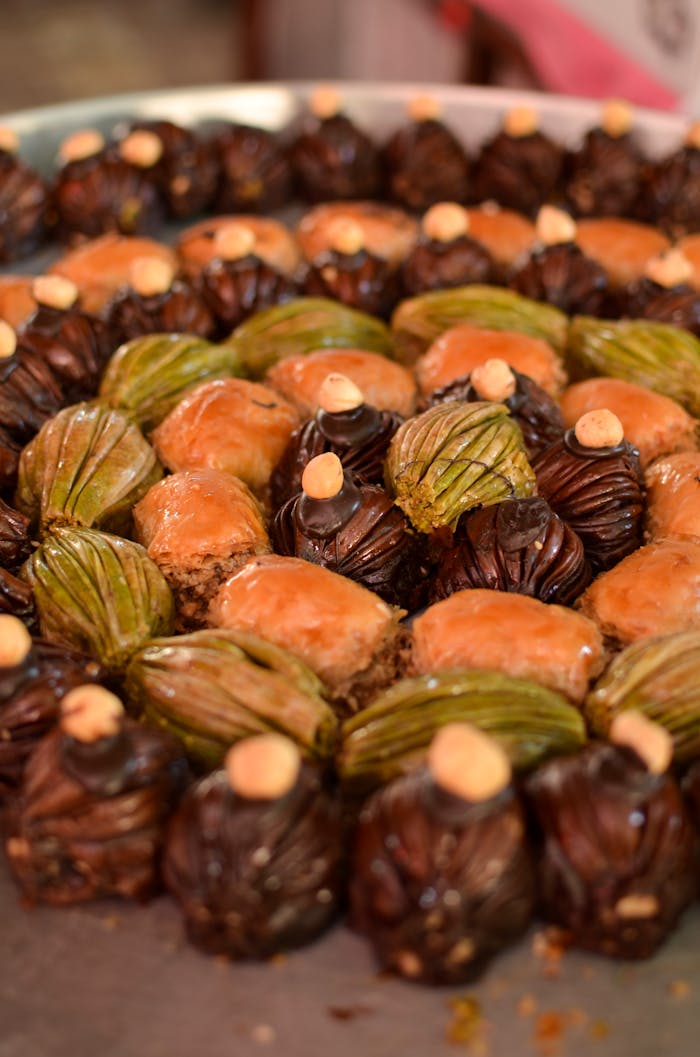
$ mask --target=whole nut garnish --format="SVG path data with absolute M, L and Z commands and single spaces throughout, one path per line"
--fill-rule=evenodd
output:
M 69 691 L 61 701 L 60 712 L 60 726 L 63 732 L 78 741 L 85 743 L 92 743 L 102 738 L 111 737 L 119 731 L 124 715 L 124 708 L 118 697 L 99 685 L 87 684 Z
M 91 128 L 87 128 L 72 133 L 63 140 L 58 151 L 59 161 L 64 164 L 85 159 L 99 153 L 105 147 L 105 138 L 99 130 Z
M 274 800 L 283 797 L 292 789 L 297 780 L 301 764 L 301 757 L 298 749 L 292 741 L 278 734 L 270 733 L 242 740 L 233 746 L 226 756 L 225 765 L 230 786 L 234 792 L 248 799 Z

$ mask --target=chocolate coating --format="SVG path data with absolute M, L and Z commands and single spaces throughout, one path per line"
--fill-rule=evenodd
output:
M 216 149 L 213 144 L 206 141 L 195 131 L 166 120 L 144 120 L 131 123 L 129 127 L 130 131 L 143 130 L 156 134 L 163 145 L 163 152 L 157 163 L 146 171 L 160 192 L 171 216 L 180 219 L 185 219 L 203 211 L 211 205 L 219 180 L 219 166 Z
M 34 639 L 29 655 L 25 663 L 12 669 L 0 668 L 0 793 L 0 803 L 14 796 L 19 788 L 27 761 L 37 744 L 54 725 L 58 717 L 60 701 L 71 689 L 89 683 L 99 683 L 105 679 L 106 673 L 99 663 L 88 656 L 41 639 Z
M 304 423 L 292 433 L 288 444 L 271 477 L 270 485 L 272 505 L 277 508 L 300 491 L 302 474 L 308 462 L 317 455 L 331 451 L 338 455 L 345 470 L 369 484 L 382 484 L 384 477 L 384 462 L 392 437 L 403 420 L 396 412 L 379 410 L 366 404 L 351 411 L 330 413 L 319 409 L 314 417 Z
M 564 153 L 561 147 L 541 132 L 537 131 L 525 136 L 513 136 L 502 130 L 483 146 L 475 169 L 473 185 L 473 196 L 475 201 L 494 199 L 500 204 L 533 217 L 540 206 L 553 197 L 560 181 L 564 159 Z
M 402 264 L 402 282 L 406 294 L 412 296 L 429 290 L 449 288 L 471 283 L 491 283 L 496 275 L 496 265 L 487 249 L 474 239 L 465 235 L 448 242 L 421 237 Z
M 127 718 L 120 735 L 75 748 L 75 743 L 58 728 L 46 735 L 28 761 L 17 802 L 9 815 L 11 838 L 6 845 L 11 870 L 26 900 L 64 906 L 110 895 L 145 901 L 159 888 L 158 864 L 164 837 L 164 823 L 181 792 L 188 772 L 179 744 L 167 734 L 145 728 Z
M 350 307 L 384 318 L 388 317 L 400 299 L 401 287 L 398 271 L 386 260 L 363 249 L 352 255 L 329 250 L 317 261 L 309 265 L 304 286 L 305 293 L 310 296 L 332 298 Z
M 470 196 L 470 164 L 466 154 L 458 139 L 441 121 L 431 119 L 408 124 L 394 133 L 383 149 L 383 160 L 387 175 L 387 195 L 411 211 L 423 211 L 439 201 L 466 202 Z
M 55 415 L 65 402 L 62 388 L 48 363 L 29 349 L 20 347 L 13 355 L 0 363 L 0 421 L 12 440 L 22 445 L 29 441 L 47 419 Z
M 295 786 L 286 796 L 274 801 L 248 800 L 231 792 L 225 771 L 217 771 L 195 785 L 186 795 L 170 824 L 164 861 L 164 881 L 183 908 L 189 940 L 206 951 L 238 958 L 266 958 L 278 951 L 308 944 L 329 925 L 337 912 L 341 895 L 343 854 L 340 802 L 322 788 L 321 778 L 312 766 L 303 763 Z
M 346 471 L 343 487 L 336 497 L 323 500 L 313 499 L 301 493 L 288 500 L 277 513 L 271 529 L 272 548 L 279 554 L 294 556 L 319 564 L 364 585 L 388 602 L 412 610 L 420 606 L 425 570 L 422 560 L 424 548 L 420 540 L 411 530 L 407 518 L 380 487 L 354 483 Z
M 293 195 L 293 173 L 288 155 L 276 135 L 264 129 L 241 125 L 230 125 L 216 135 L 214 142 L 220 164 L 220 178 L 216 201 L 216 209 L 224 213 L 273 211 L 285 205 Z
M 642 157 L 631 134 L 613 137 L 597 127 L 587 133 L 580 148 L 569 155 L 566 165 L 565 182 L 565 196 L 571 210 L 578 216 L 605 216 L 624 217 L 632 215 L 640 180 Z
M 0 263 L 9 262 L 30 254 L 35 250 L 44 238 L 48 195 L 44 181 L 29 166 L 9 152 L 0 149 Z
M 373 795 L 361 813 L 354 845 L 350 894 L 353 922 L 369 937 L 381 965 L 421 981 L 456 984 L 474 978 L 493 954 L 519 937 L 531 919 L 535 895 L 533 866 L 526 842 L 522 809 L 511 788 L 486 803 L 473 804 L 456 798 L 438 788 L 423 768 L 397 780 Z
M 33 549 L 30 538 L 30 520 L 23 514 L 13 508 L 0 499 L 0 567 L 15 570 L 28 558 Z
M 48 364 L 62 391 L 64 404 L 82 401 L 96 394 L 103 369 L 118 343 L 110 327 L 101 320 L 85 313 L 76 307 L 61 309 L 40 305 L 18 332 L 18 356 L 31 355 Z
M 668 288 L 645 277 L 630 285 L 618 296 L 620 313 L 632 318 L 644 318 L 673 325 L 690 331 L 700 336 L 700 295 L 693 287 L 684 283 Z
M 301 194 L 307 200 L 313 202 L 332 200 L 373 198 L 378 196 L 381 186 L 381 168 L 377 149 L 373 141 L 344 114 L 340 113 L 328 118 L 310 121 L 292 145 L 290 152 L 293 168 Z
M 577 945 L 610 956 L 639 959 L 650 956 L 670 933 L 684 908 L 691 902 L 697 891 L 697 839 L 676 784 L 670 775 L 653 776 L 631 749 L 593 742 L 574 756 L 561 757 L 544 764 L 527 780 L 526 790 L 541 837 L 538 862 L 541 909 L 546 918 L 570 930 Z M 620 900 L 637 896 L 656 900 L 657 912 L 643 914 L 619 913 Z
M 441 555 L 430 585 L 430 602 L 438 601 L 457 591 L 472 588 L 484 588 L 527 595 L 544 602 L 571 605 L 590 582 L 591 574 L 580 537 L 550 509 L 546 501 L 539 497 L 512 500 L 467 513 L 459 521 L 452 546 Z
M 539 454 L 533 462 L 539 494 L 547 500 L 552 508 L 580 537 L 594 572 L 610 568 L 641 545 L 643 540 L 644 486 L 638 450 L 626 441 L 615 447 L 595 449 L 580 446 L 571 428 L 562 437 Z
M 23 621 L 32 631 L 37 623 L 37 617 L 34 606 L 33 591 L 29 586 L 6 569 L 0 568 L 0 613 L 12 615 Z
M 607 305 L 608 281 L 607 274 L 600 264 L 585 255 L 575 243 L 569 242 L 539 248 L 516 263 L 508 278 L 508 285 L 517 292 L 534 300 L 548 302 L 568 314 L 603 315 Z
M 654 162 L 647 162 L 641 170 L 639 191 L 635 212 L 640 219 L 659 227 L 673 239 L 700 230 L 700 150 L 686 145 L 669 156 Z
M 516 391 L 503 402 L 520 428 L 528 455 L 533 457 L 563 435 L 565 428 L 564 420 L 558 404 L 546 391 L 529 377 L 511 368 L 516 380 Z M 457 379 L 433 391 L 426 400 L 426 408 L 439 403 L 458 400 L 469 402 L 477 402 L 483 399 L 474 388 L 468 375 Z
M 8 492 L 14 488 L 17 478 L 19 458 L 23 444 L 7 430 L 0 425 L 0 493 Z M 0 403 L 3 402 L 2 384 L 0 381 Z
M 293 279 L 274 268 L 253 253 L 236 260 L 212 259 L 201 271 L 197 284 L 205 303 L 213 315 L 222 334 L 227 334 L 251 314 L 295 298 L 300 293 L 299 284 Z
M 163 218 L 164 204 L 155 183 L 145 171 L 125 162 L 111 148 L 87 158 L 67 163 L 58 174 L 52 191 L 51 211 L 55 214 L 58 236 L 66 241 L 73 242 L 96 237 L 107 232 L 114 231 L 127 235 L 150 233 L 158 228 Z
M 120 289 L 105 307 L 104 314 L 109 328 L 114 338 L 114 348 L 124 342 L 149 333 L 176 333 L 191 334 L 206 338 L 213 336 L 216 325 L 213 315 L 207 306 L 202 295 L 185 281 L 176 279 L 168 290 L 162 293 L 144 296 L 127 286 Z

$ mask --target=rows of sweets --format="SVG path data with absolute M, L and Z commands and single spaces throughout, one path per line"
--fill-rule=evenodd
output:
M 545 186 L 571 205 L 576 162 L 568 159 L 569 184 L 543 178 L 556 149 L 520 110 L 472 165 L 470 179 L 507 204 L 465 208 L 450 166 L 423 163 L 462 150 L 426 105 L 384 154 L 393 161 L 393 196 L 423 214 L 365 199 L 377 152 L 324 91 L 315 99 L 317 126 L 291 150 L 309 198 L 334 197 L 307 210 L 294 230 L 219 198 L 227 213 L 183 229 L 175 246 L 113 231 L 74 247 L 40 277 L 7 276 L 0 288 L 0 820 L 8 864 L 26 902 L 64 905 L 113 895 L 144 901 L 165 886 L 178 901 L 194 944 L 235 958 L 262 957 L 312 941 L 342 913 L 372 942 L 379 964 L 411 979 L 455 983 L 472 978 L 537 916 L 563 927 L 573 944 L 620 958 L 649 957 L 663 942 L 700 888 L 700 347 L 691 201 L 693 146 L 684 147 L 684 219 L 669 196 L 653 227 L 615 215 L 581 219 L 543 202 Z M 123 218 L 122 175 L 152 157 L 128 216 L 177 189 L 182 217 L 214 182 L 204 146 L 162 121 L 65 161 L 50 199 L 71 239 L 81 219 Z M 599 190 L 609 151 L 640 168 L 626 109 L 617 105 L 587 138 L 589 194 Z M 504 190 L 527 159 L 538 200 L 507 201 Z M 250 184 L 266 207 L 284 169 L 278 155 Z M 243 134 L 274 154 L 268 134 L 226 130 L 218 149 Z

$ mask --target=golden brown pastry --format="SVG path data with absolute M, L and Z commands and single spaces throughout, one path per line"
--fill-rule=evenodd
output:
M 122 236 L 112 232 L 81 245 L 68 253 L 52 265 L 50 272 L 72 280 L 79 289 L 82 308 L 87 312 L 98 313 L 120 287 L 130 282 L 132 262 L 144 257 L 161 259 L 175 271 L 177 263 L 173 249 L 149 238 Z
M 507 270 L 516 259 L 531 249 L 536 239 L 535 225 L 523 215 L 513 210 L 501 207 L 494 202 L 488 201 L 476 207 L 467 209 L 470 236 L 485 247 L 500 267 Z
M 688 281 L 696 290 L 700 290 L 700 231 L 699 233 L 691 234 L 679 240 L 675 245 L 676 247 L 690 263 L 692 267 L 692 272 Z
M 179 623 L 183 627 L 203 625 L 210 599 L 230 574 L 253 555 L 270 552 L 271 547 L 263 521 L 262 510 L 246 485 L 230 474 L 215 469 L 200 469 L 172 474 L 155 485 L 134 508 L 133 513 L 137 539 L 147 550 L 149 556 L 159 567 L 175 594 Z
M 322 679 L 335 699 L 354 709 L 398 676 L 404 634 L 396 624 L 401 611 L 393 609 L 372 592 L 349 579 L 302 559 L 271 554 L 252 559 L 229 579 L 214 598 L 210 608 L 209 623 L 214 626 L 253 633 L 297 655 Z
M 564 694 L 576 703 L 583 701 L 590 682 L 603 668 L 604 659 L 602 639 L 593 621 L 564 607 L 521 595 L 483 589 L 471 589 L 458 592 L 428 608 L 413 624 L 412 666 L 418 674 L 451 669 L 491 669 L 534 681 Z
M 16 329 L 37 309 L 37 303 L 32 293 L 32 288 L 34 280 L 33 276 L 6 275 L 0 277 L 0 318 Z
M 221 245 L 228 246 L 233 237 L 232 231 L 249 241 L 248 252 L 256 256 L 281 273 L 293 276 L 300 262 L 300 252 L 294 237 L 282 223 L 274 219 L 244 214 L 219 216 L 201 221 L 185 229 L 177 240 L 176 249 L 182 272 L 190 278 L 197 276 L 208 263 L 221 255 Z
M 687 540 L 668 539 L 645 545 L 621 561 L 617 566 L 598 577 L 580 598 L 578 605 L 582 612 L 596 621 L 604 636 L 621 646 L 650 637 L 700 628 L 700 544 Z
M 668 537 L 692 539 L 700 543 L 700 452 L 694 451 L 671 454 L 656 460 L 646 471 L 645 480 L 647 492 L 647 533 L 652 541 Z
M 237 476 L 255 492 L 263 491 L 294 429 L 299 423 L 299 416 L 290 404 L 266 386 L 236 378 L 207 382 L 193 390 L 185 397 L 154 431 L 152 440 L 161 461 L 171 472 L 208 468 L 224 471 Z
M 558 398 L 567 428 L 572 427 L 584 413 L 606 407 L 617 416 L 622 424 L 626 439 L 639 450 L 641 463 L 644 467 L 661 454 L 696 449 L 698 440 L 696 420 L 680 405 L 670 398 L 636 384 L 619 379 L 596 377 L 569 386 Z
M 332 246 L 334 230 L 340 221 L 350 221 L 361 230 L 363 247 L 370 253 L 398 266 L 411 249 L 418 236 L 418 223 L 401 209 L 376 202 L 331 202 L 315 206 L 304 215 L 296 229 L 296 237 L 306 261 L 316 262 L 325 255 Z
M 474 367 L 479 366 L 494 358 L 505 361 L 509 366 L 530 378 L 552 395 L 557 395 L 566 383 L 566 374 L 562 361 L 549 344 L 542 339 L 516 332 L 483 328 L 466 323 L 449 328 L 439 336 L 416 363 L 415 370 L 420 392 L 426 395 L 458 378 L 470 374 Z
M 656 228 L 635 221 L 613 217 L 605 217 L 593 219 L 579 219 L 576 229 L 576 242 L 586 255 L 601 264 L 613 285 L 622 286 L 643 276 L 649 259 L 662 253 L 670 247 L 669 239 Z
M 318 396 L 321 386 L 329 374 L 342 374 L 351 379 L 362 392 L 367 403 L 381 410 L 393 410 L 407 418 L 414 412 L 416 403 L 416 386 L 413 376 L 407 369 L 379 354 L 359 349 L 324 349 L 305 355 L 286 357 L 267 371 L 266 382 L 281 393 L 298 408 L 303 417 L 311 417 L 319 408 Z

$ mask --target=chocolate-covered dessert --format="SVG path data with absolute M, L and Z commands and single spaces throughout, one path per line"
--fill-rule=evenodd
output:
M 643 159 L 632 132 L 633 114 L 628 104 L 613 99 L 604 106 L 601 117 L 601 126 L 588 131 L 579 148 L 570 154 L 566 164 L 565 181 L 565 196 L 571 210 L 578 216 L 621 217 L 631 215 L 637 197 Z
M 422 544 L 411 530 L 407 519 L 382 488 L 354 481 L 334 452 L 327 452 L 310 459 L 302 475 L 302 491 L 287 501 L 277 513 L 271 529 L 271 542 L 276 553 L 291 555 L 319 564 L 364 585 L 386 601 L 412 610 L 418 607 L 426 570 L 421 561 Z
M 250 315 L 261 310 L 290 300 L 299 294 L 301 288 L 295 277 L 277 267 L 256 252 L 256 238 L 254 230 L 244 222 L 233 220 L 228 224 L 219 227 L 213 237 L 213 256 L 203 267 L 195 282 L 205 303 L 213 314 L 220 332 L 226 335 Z
M 643 220 L 661 227 L 673 239 L 696 232 L 700 227 L 700 122 L 693 122 L 689 127 L 684 144 L 672 153 L 658 159 L 647 161 L 641 170 L 639 192 L 636 204 L 636 214 Z
M 538 241 L 530 253 L 516 262 L 508 278 L 508 285 L 519 293 L 536 300 L 552 304 L 568 314 L 582 313 L 590 315 L 602 315 L 607 307 L 608 277 L 602 266 L 584 253 L 576 243 L 576 226 L 568 214 L 546 204 L 539 210 L 536 228 Z
M 155 230 L 163 219 L 164 206 L 160 193 L 142 165 L 127 161 L 115 147 L 106 143 L 103 136 L 96 129 L 85 129 L 72 134 L 60 145 L 59 158 L 62 164 L 55 178 L 51 193 L 51 209 L 59 237 L 68 242 L 78 242 L 112 231 L 127 235 L 140 234 Z
M 31 555 L 32 547 L 30 535 L 30 520 L 24 514 L 10 506 L 0 498 L 0 567 L 12 570 L 16 570 Z
M 198 133 L 168 120 L 140 120 L 130 123 L 129 132 L 119 143 L 119 151 L 122 158 L 143 169 L 156 186 L 164 201 L 169 214 L 178 219 L 185 219 L 203 211 L 211 205 L 219 180 L 219 166 L 215 147 Z
M 213 141 L 220 169 L 219 185 L 216 197 L 216 208 L 223 212 L 271 212 L 285 205 L 292 196 L 293 188 L 293 172 L 287 151 L 276 134 L 265 129 L 241 124 L 229 124 L 217 133 Z
M 668 771 L 672 755 L 671 738 L 667 731 L 646 719 L 641 713 L 626 710 L 614 719 L 610 734 L 613 744 L 592 743 L 574 755 L 558 758 L 546 763 L 527 780 L 526 789 L 540 835 L 538 862 L 540 905 L 545 918 L 565 928 L 578 946 L 610 956 L 634 959 L 649 957 L 669 935 L 684 909 L 692 902 L 697 890 L 697 839 L 677 784 Z
M 163 732 L 152 731 L 125 717 L 120 700 L 101 687 L 79 686 L 62 699 L 59 726 L 42 740 L 28 763 L 19 793 L 9 819 L 9 836 L 5 845 L 10 869 L 27 902 L 66 905 L 112 896 L 146 901 L 159 887 L 158 871 L 165 822 L 183 788 L 187 772 L 179 743 Z
M 561 177 L 564 155 L 562 148 L 539 129 L 539 117 L 535 110 L 525 105 L 514 108 L 505 115 L 502 129 L 490 140 L 483 145 L 475 168 L 472 192 L 476 201 L 493 199 L 503 205 L 533 217 L 540 206 L 555 194 Z
M 514 940 L 525 930 L 532 916 L 535 898 L 534 869 L 528 844 L 522 808 L 511 785 L 510 766 L 505 752 L 486 735 L 465 723 L 445 725 L 431 743 L 426 765 L 379 790 L 365 805 L 356 831 L 353 850 L 350 894 L 353 923 L 369 937 L 381 966 L 412 980 L 456 984 L 475 978 L 491 956 Z
M 158 257 L 144 257 L 135 259 L 130 269 L 129 282 L 120 288 L 102 310 L 114 339 L 114 348 L 126 341 L 151 333 L 174 333 L 195 335 L 207 338 L 213 336 L 216 328 L 215 320 L 202 295 L 186 280 L 175 278 L 174 271 L 168 263 Z
M 319 408 L 316 414 L 293 432 L 281 458 L 273 472 L 270 483 L 273 506 L 279 507 L 300 490 L 302 474 L 309 461 L 324 452 L 333 452 L 339 457 L 344 469 L 367 484 L 382 484 L 384 477 L 384 463 L 391 439 L 402 421 L 401 416 L 394 411 L 381 411 L 364 400 L 362 392 L 350 379 L 339 373 L 328 373 L 319 390 Z
M 485 400 L 493 400 L 504 404 L 520 428 L 526 450 L 531 458 L 562 436 L 565 426 L 558 404 L 547 391 L 526 375 L 508 366 L 503 359 L 493 358 L 476 367 L 466 376 L 459 378 L 433 391 L 426 399 L 426 406 L 454 400 L 470 402 Z
M 470 196 L 470 163 L 463 147 L 455 135 L 440 119 L 441 108 L 437 100 L 421 95 L 410 102 L 408 109 L 410 122 L 393 134 L 383 148 L 383 162 L 387 175 L 387 192 L 390 197 L 412 211 L 421 212 L 440 201 L 465 202 Z
M 305 120 L 301 131 L 290 147 L 290 157 L 297 184 L 303 197 L 312 202 L 332 199 L 372 198 L 378 196 L 382 176 L 378 150 L 369 136 L 356 126 L 350 117 L 342 112 L 342 100 L 333 87 L 320 86 L 312 95 L 309 101 L 310 114 Z
M 32 639 L 24 626 L 16 617 L 0 614 L 0 805 L 16 793 L 21 781 L 27 759 L 39 741 L 54 725 L 58 717 L 60 700 L 72 689 L 90 682 L 100 682 L 106 674 L 97 661 L 85 655 L 41 639 Z
M 618 297 L 621 314 L 635 319 L 640 318 L 649 319 L 683 328 L 700 336 L 700 293 L 690 284 L 693 274 L 693 266 L 680 250 L 672 249 L 647 261 L 643 276 L 630 284 Z
M 16 155 L 19 145 L 17 134 L 9 128 L 0 128 L 0 263 L 6 263 L 31 254 L 41 242 L 45 234 L 47 203 L 47 188 L 41 177 Z
M 452 202 L 440 202 L 432 206 L 422 218 L 420 237 L 402 264 L 401 275 L 403 287 L 407 294 L 412 296 L 428 290 L 460 286 L 470 283 L 488 283 L 493 281 L 496 271 L 495 263 L 487 248 L 470 235 L 469 214 L 460 204 Z
M 440 554 L 437 567 L 430 581 L 430 601 L 436 601 L 457 591 L 472 588 L 485 588 L 528 595 L 546 602 L 571 605 L 590 581 L 591 573 L 580 538 L 551 509 L 545 500 L 538 496 L 523 499 L 507 500 L 500 504 L 470 512 L 460 519 L 450 546 Z
M 362 228 L 358 223 L 348 218 L 337 217 L 328 230 L 328 249 L 309 265 L 304 282 L 305 293 L 314 297 L 330 297 L 346 305 L 377 316 L 388 317 L 400 298 L 400 282 L 399 271 L 385 257 L 374 254 L 366 245 Z
M 35 630 L 36 618 L 32 588 L 7 569 L 0 567 L 0 614 L 11 615 L 19 619 L 31 630 Z
M 582 540 L 587 557 L 595 571 L 608 569 L 641 545 L 644 509 L 644 485 L 638 451 L 625 439 L 621 423 L 611 411 L 604 409 L 588 412 L 557 441 L 540 453 L 533 462 L 538 492 L 547 500 L 554 511 L 575 530 Z
M 165 882 L 183 910 L 189 940 L 208 952 L 238 958 L 268 958 L 276 952 L 308 944 L 330 925 L 340 906 L 344 854 L 340 801 L 325 788 L 319 769 L 301 759 L 296 745 L 276 733 L 239 741 L 227 754 L 225 768 L 212 773 L 189 790 L 169 826 L 164 862 Z

